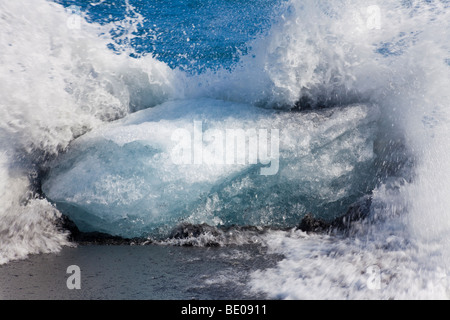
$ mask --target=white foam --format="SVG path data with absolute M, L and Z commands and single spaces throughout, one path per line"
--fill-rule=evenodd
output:
M 127 54 L 117 55 L 106 47 L 111 40 L 107 38 L 107 28 L 87 22 L 81 16 L 74 16 L 60 5 L 44 0 L 24 0 L 20 1 L 3 1 L 0 5 L 1 52 L 0 57 L 0 148 L 1 160 L 0 171 L 2 188 L 0 192 L 0 262 L 4 263 L 13 258 L 23 258 L 28 253 L 55 251 L 62 245 L 67 243 L 64 235 L 51 226 L 58 214 L 48 201 L 33 199 L 30 182 L 44 159 L 65 149 L 72 139 L 106 122 L 119 118 L 134 110 L 153 106 L 178 94 L 174 72 L 164 64 L 150 57 L 138 60 L 130 58 Z
M 275 50 L 289 61 L 299 52 L 293 69 L 290 64 L 280 65 L 281 73 L 297 74 L 303 82 L 290 81 L 296 77 L 278 78 L 282 87 L 295 88 L 296 83 L 306 83 L 304 93 L 319 97 L 321 92 L 334 93 L 337 101 L 345 101 L 347 97 L 372 100 L 380 106 L 383 120 L 382 149 L 389 150 L 390 156 L 397 154 L 396 146 L 399 138 L 412 162 L 375 189 L 371 215 L 374 220 L 368 225 L 357 224 L 351 237 L 342 239 L 332 237 L 310 236 L 301 233 L 273 235 L 269 243 L 273 251 L 286 254 L 286 258 L 276 268 L 254 274 L 252 285 L 255 290 L 266 292 L 271 297 L 291 299 L 449 299 L 449 261 L 448 248 L 449 222 L 448 181 L 449 173 L 448 160 L 450 145 L 449 117 L 450 97 L 448 91 L 450 84 L 450 68 L 445 62 L 449 55 L 449 15 L 448 4 L 441 2 L 412 1 L 407 3 L 394 3 L 387 1 L 375 1 L 381 10 L 381 30 L 367 30 L 362 23 L 356 25 L 352 15 L 361 15 L 366 7 L 355 1 L 338 1 L 327 5 L 323 2 L 301 1 L 289 1 L 295 13 L 277 28 L 285 31 L 280 37 L 290 41 L 275 43 Z M 381 278 L 381 290 L 369 290 L 367 268 L 371 266 L 378 266 Z M 314 65 L 313 74 L 295 66 Z M 298 97 L 299 91 L 288 90 L 287 99 Z M 377 52 L 378 49 L 390 50 L 390 54 L 385 56 Z
M 308 235 L 300 231 L 290 233 L 280 232 L 271 234 L 265 240 L 268 244 L 270 253 L 284 254 L 286 258 L 278 263 L 277 267 L 253 273 L 251 282 L 253 290 L 266 292 L 270 298 L 285 299 L 426 299 L 450 299 L 448 271 L 443 267 L 429 268 L 430 264 L 424 264 L 425 260 L 430 259 L 427 252 L 421 252 L 409 243 L 408 235 L 398 231 L 389 236 L 387 232 L 384 239 L 373 238 L 370 231 L 364 237 L 347 239 L 326 236 Z M 380 286 L 375 287 L 371 286 L 371 277 L 370 268 L 377 270 L 376 276 L 380 281 Z M 375 233 L 379 233 L 383 226 L 378 225 Z M 390 223 L 398 222 L 392 219 Z
M 271 234 L 268 240 L 273 251 L 285 254 L 287 258 L 275 268 L 254 273 L 252 287 L 278 298 L 448 298 L 449 255 L 448 251 L 450 175 L 448 161 L 450 147 L 449 108 L 450 67 L 447 62 L 450 56 L 450 11 L 447 2 L 414 0 L 406 2 L 379 0 L 369 3 L 380 7 L 380 29 L 367 28 L 367 5 L 355 0 L 327 1 L 287 1 L 279 13 L 279 22 L 264 36 L 249 45 L 253 48 L 238 64 L 231 73 L 227 71 L 207 72 L 180 84 L 184 76 L 150 57 L 135 60 L 123 55 L 116 55 L 106 48 L 107 38 L 98 36 L 103 27 L 81 21 L 81 30 L 66 28 L 69 15 L 61 6 L 42 0 L 4 1 L 0 4 L 0 27 L 2 31 L 0 63 L 0 155 L 0 264 L 32 253 L 55 251 L 66 243 L 65 236 L 55 229 L 53 222 L 58 213 L 44 200 L 34 199 L 30 193 L 29 176 L 34 173 L 34 164 L 42 153 L 55 154 L 66 147 L 74 137 L 137 109 L 152 106 L 171 98 L 208 97 L 268 106 L 289 107 L 301 97 L 309 97 L 312 103 L 342 103 L 371 101 L 381 108 L 383 134 L 378 139 L 385 142 L 378 147 L 394 154 L 399 139 L 414 162 L 414 168 L 408 167 L 374 191 L 373 224 L 357 226 L 352 237 L 344 239 L 305 235 L 301 232 Z M 367 290 L 367 266 L 376 265 L 381 269 L 382 290 Z M 127 188 L 127 181 L 117 181 L 116 187 Z M 390 51 L 387 57 L 376 51 Z

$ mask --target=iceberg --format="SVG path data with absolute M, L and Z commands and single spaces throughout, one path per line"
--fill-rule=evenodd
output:
M 344 213 L 350 204 L 371 191 L 376 184 L 374 143 L 377 135 L 378 108 L 374 105 L 360 104 L 306 112 L 290 112 L 265 109 L 245 104 L 205 98 L 179 101 L 170 101 L 149 109 L 139 111 L 84 135 L 73 141 L 67 151 L 52 162 L 47 175 L 43 180 L 42 189 L 47 198 L 74 222 L 82 232 L 96 231 L 126 237 L 164 236 L 179 223 L 208 224 L 214 226 L 249 225 L 256 226 L 287 227 L 296 225 L 305 214 L 310 213 L 328 221 Z

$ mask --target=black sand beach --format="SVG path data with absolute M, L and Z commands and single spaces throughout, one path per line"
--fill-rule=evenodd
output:
M 234 247 L 216 247 L 206 248 L 153 245 L 120 246 L 90 245 L 81 245 L 75 248 L 66 247 L 59 254 L 49 254 L 33 255 L 22 261 L 16 261 L 0 266 L 0 300 L 108 300 L 112 299 L 129 300 L 148 300 L 197 299 L 201 300 L 240 299 L 265 299 L 264 295 L 249 291 L 247 283 L 251 271 L 274 266 L 280 257 L 273 255 L 266 255 L 264 247 L 253 245 Z M 67 268 L 72 265 L 80 266 L 80 277 L 81 289 L 68 290 L 67 279 L 72 275 L 67 272 Z

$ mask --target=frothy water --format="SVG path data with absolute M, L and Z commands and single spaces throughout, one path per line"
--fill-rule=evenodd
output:
M 34 189 L 35 179 L 39 174 L 41 164 L 65 149 L 74 138 L 106 122 L 122 117 L 132 110 L 156 105 L 170 96 L 175 96 L 172 71 L 164 64 L 150 57 L 135 60 L 123 55 L 117 55 L 107 48 L 108 39 L 98 35 L 105 32 L 100 25 L 90 24 L 83 19 L 75 17 L 61 6 L 47 1 L 24 1 L 20 2 L 2 2 L 1 7 L 0 25 L 2 29 L 0 62 L 1 76 L 0 106 L 2 117 L 0 128 L 1 179 L 0 210 L 1 250 L 0 261 L 4 263 L 11 259 L 24 257 L 29 253 L 58 251 L 61 246 L 68 244 L 64 237 L 51 223 L 59 214 L 47 200 L 39 198 Z M 73 24 L 72 18 L 77 18 L 79 24 Z
M 150 23 L 137 6 L 125 0 L 124 18 L 113 21 L 95 21 L 85 7 L 81 12 L 89 22 L 58 4 L 41 0 L 0 3 L 1 50 L 0 62 L 0 263 L 26 257 L 29 253 L 56 252 L 67 243 L 66 234 L 54 224 L 60 213 L 40 192 L 40 177 L 61 152 L 67 150 L 73 140 L 93 130 L 106 128 L 105 123 L 125 117 L 129 114 L 176 100 L 181 107 L 187 98 L 193 106 L 204 98 L 224 100 L 228 103 L 277 110 L 327 108 L 333 109 L 355 104 L 375 106 L 378 114 L 377 131 L 370 136 L 371 146 L 377 157 L 373 165 L 376 182 L 371 192 L 373 199 L 368 221 L 355 223 L 348 234 L 340 236 L 307 235 L 299 231 L 274 231 L 265 236 L 270 249 L 286 256 L 276 267 L 254 273 L 250 284 L 253 290 L 267 293 L 270 297 L 294 299 L 301 298 L 448 298 L 450 257 L 448 238 L 450 227 L 449 211 L 450 169 L 448 165 L 450 137 L 449 118 L 450 88 L 450 4 L 446 1 L 375 1 L 369 6 L 358 1 L 284 1 L 273 4 L 271 17 L 264 27 L 254 29 L 252 37 L 234 46 L 228 43 L 219 50 L 232 50 L 210 66 L 193 63 L 197 70 L 187 70 L 197 51 L 193 50 L 177 65 L 178 54 L 157 58 L 164 49 L 149 46 L 138 52 L 136 31 Z M 368 268 L 375 266 L 380 278 L 380 287 L 370 291 Z M 283 111 L 288 119 L 281 126 L 302 117 Z M 341 121 L 350 119 L 344 114 Z

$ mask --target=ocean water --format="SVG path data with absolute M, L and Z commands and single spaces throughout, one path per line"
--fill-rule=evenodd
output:
M 245 291 L 273 299 L 449 299 L 450 168 L 448 164 L 450 139 L 450 1 L 364 1 L 254 0 L 246 1 L 178 0 L 66 1 L 20 0 L 0 3 L 0 264 L 9 264 L 35 254 L 64 252 L 72 245 L 57 223 L 62 213 L 69 216 L 83 231 L 100 231 L 127 237 L 146 237 L 170 247 L 188 243 L 206 251 L 212 240 L 218 246 L 235 246 L 249 254 L 248 243 L 264 249 L 266 256 L 281 255 L 283 259 L 260 268 L 247 268 L 246 275 L 238 279 L 228 272 L 216 275 L 227 283 L 245 279 Z M 368 197 L 372 199 L 367 219 L 354 222 L 346 231 L 330 234 L 310 234 L 294 229 L 307 212 L 328 221 L 345 213 L 349 206 Z M 210 225 L 217 231 L 182 240 L 166 240 L 172 229 L 185 222 Z M 228 150 L 226 136 L 229 129 L 247 132 L 243 143 L 249 150 L 239 153 L 239 138 Z M 239 231 L 237 236 L 222 234 L 221 229 L 236 226 L 264 228 L 265 232 Z

